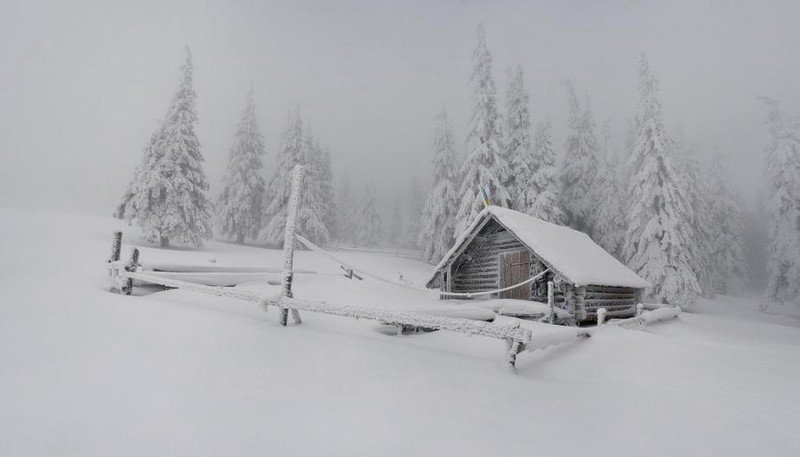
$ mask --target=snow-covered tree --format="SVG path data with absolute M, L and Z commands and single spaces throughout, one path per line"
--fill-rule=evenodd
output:
M 628 188 L 629 212 L 627 216 L 628 228 L 623 249 L 628 265 L 651 284 L 649 298 L 672 304 L 689 305 L 693 303 L 700 290 L 695 272 L 690 262 L 686 207 L 686 198 L 681 189 L 681 182 L 668 154 L 672 145 L 663 125 L 661 101 L 658 97 L 658 82 L 651 72 L 646 57 L 642 54 L 639 71 L 641 97 L 636 123 L 636 138 L 630 158 L 632 177 Z
M 188 46 L 185 61 L 181 68 L 182 78 L 178 89 L 172 98 L 171 105 L 153 144 L 147 150 L 131 192 L 132 196 L 125 207 L 124 216 L 129 223 L 135 221 L 141 227 L 144 238 L 150 242 L 157 242 L 166 247 L 172 241 L 198 246 L 211 236 L 211 204 L 206 195 L 209 185 L 202 166 L 204 159 L 200 151 L 200 144 L 194 131 L 197 120 L 195 109 L 196 95 L 193 88 L 193 66 Z
M 399 247 L 401 243 L 401 239 L 404 235 L 404 216 L 402 207 L 398 198 L 395 198 L 394 203 L 392 208 L 391 223 L 387 230 L 387 241 L 390 246 Z
M 506 159 L 509 165 L 509 171 L 506 186 L 511 198 L 512 207 L 519 211 L 524 211 L 530 207 L 529 197 L 535 168 L 530 132 L 531 126 L 529 107 L 529 97 L 524 87 L 524 73 L 520 63 L 514 69 L 508 68 L 508 87 L 506 92 L 504 142 Z
M 157 129 L 153 132 L 147 145 L 143 150 L 141 162 L 134 170 L 134 175 L 125 192 L 113 215 L 117 219 L 126 219 L 125 215 L 127 207 L 135 195 L 143 167 L 152 160 L 151 157 L 155 152 L 163 136 L 164 128 L 164 122 L 159 120 Z
M 709 191 L 707 182 L 702 173 L 703 168 L 698 158 L 694 147 L 688 144 L 684 139 L 672 143 L 675 154 L 675 167 L 678 173 L 682 189 L 685 197 L 686 219 L 688 223 L 686 227 L 688 243 L 687 253 L 689 257 L 689 261 L 693 268 L 702 294 L 709 297 L 713 295 L 712 274 L 714 267 L 711 261 L 712 248 L 711 243 L 712 238 L 709 217 Z
M 415 249 L 419 248 L 418 239 L 421 229 L 421 222 L 424 200 L 417 180 L 416 175 L 412 175 L 405 212 L 404 228 L 400 241 L 400 245 L 405 248 L 411 249 Z
M 777 101 L 765 97 L 763 100 L 768 108 L 768 122 L 771 140 L 766 152 L 766 173 L 768 180 L 768 195 L 767 206 L 770 218 L 770 237 L 768 264 L 769 278 L 762 302 L 763 310 L 772 303 L 781 305 L 793 303 L 800 308 L 800 119 L 785 112 Z
M 220 195 L 217 207 L 220 230 L 222 235 L 243 243 L 246 237 L 255 237 L 259 231 L 262 218 L 265 184 L 263 174 L 265 150 L 264 141 L 256 117 L 254 97 L 252 87 L 248 94 L 246 104 L 236 131 L 234 143 L 229 155 L 223 191 Z
M 607 251 L 617 257 L 621 257 L 621 249 L 626 229 L 626 223 L 622 197 L 624 192 L 619 179 L 619 163 L 616 152 L 610 148 L 610 130 L 607 122 L 602 129 L 601 164 L 593 184 L 591 197 L 595 204 L 595 211 L 592 217 L 592 238 Z
M 430 263 L 437 263 L 454 244 L 454 235 L 455 217 L 458 201 L 456 190 L 458 177 L 452 129 L 449 123 L 446 110 L 442 106 L 442 110 L 436 119 L 436 127 L 433 144 L 433 158 L 434 176 L 422 214 L 418 244 L 422 250 L 422 259 Z
M 477 30 L 478 43 L 473 54 L 473 70 L 470 80 L 472 88 L 472 110 L 466 138 L 467 146 L 467 153 L 461 168 L 461 184 L 459 192 L 460 203 L 456 218 L 456 234 L 465 230 L 483 208 L 480 192 L 482 188 L 488 193 L 494 205 L 509 206 L 510 196 L 505 186 L 509 170 L 502 147 L 495 84 L 492 75 L 492 55 L 488 48 L 484 26 L 480 24 Z
M 537 125 L 531 152 L 531 165 L 533 173 L 527 186 L 519 191 L 523 199 L 518 200 L 518 210 L 552 223 L 563 224 L 565 219 L 558 197 L 557 169 L 555 155 L 552 145 L 551 123 L 547 119 Z
M 591 190 L 598 168 L 598 142 L 595 130 L 595 121 L 587 99 L 585 108 L 582 112 L 573 83 L 565 79 L 564 83 L 569 95 L 569 111 L 568 124 L 569 132 L 565 144 L 565 153 L 561 177 L 561 188 L 560 195 L 561 207 L 565 212 L 568 224 L 575 229 L 590 233 L 595 202 L 591 201 Z
M 320 153 L 320 186 L 322 193 L 324 212 L 323 218 L 325 225 L 329 230 L 329 235 L 333 238 L 337 231 L 337 202 L 334 188 L 331 155 L 330 147 L 322 146 Z
M 368 183 L 366 188 L 362 205 L 358 215 L 358 235 L 357 239 L 360 246 L 376 246 L 380 242 L 382 230 L 380 217 L 375 206 L 375 193 L 372 184 Z
M 322 175 L 323 162 L 321 149 L 315 142 L 311 133 L 303 122 L 298 107 L 290 112 L 286 127 L 281 137 L 282 141 L 277 160 L 277 169 L 267 191 L 271 200 L 266 209 L 266 216 L 269 221 L 259 234 L 259 238 L 268 243 L 277 245 L 282 244 L 291 187 L 292 172 L 296 165 L 305 166 L 300 206 L 297 215 L 297 232 L 314 242 L 327 242 L 330 238 L 330 232 L 326 224 L 326 211 L 325 204 L 327 197 L 323 196 Z
M 349 243 L 357 243 L 357 219 L 359 210 L 354 202 L 356 201 L 350 190 L 350 179 L 349 175 L 345 170 L 345 174 L 340 179 L 340 184 L 336 196 L 336 222 L 337 238 L 340 242 Z
M 743 291 L 746 280 L 747 271 L 743 243 L 745 232 L 743 221 L 743 212 L 739 205 L 738 200 L 728 185 L 726 159 L 720 154 L 715 154 L 710 167 L 707 178 L 709 193 L 709 226 L 711 238 L 711 248 L 710 263 L 712 268 L 711 275 L 711 282 L 714 292 L 728 294 L 738 294 Z

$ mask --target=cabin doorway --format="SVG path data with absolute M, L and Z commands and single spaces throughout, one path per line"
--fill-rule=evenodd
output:
M 499 257 L 500 284 L 500 288 L 508 287 L 524 281 L 531 277 L 531 258 L 529 250 L 518 251 L 505 253 L 501 253 Z M 530 284 L 506 291 L 500 293 L 500 298 L 527 300 L 531 300 L 531 294 L 532 286 Z

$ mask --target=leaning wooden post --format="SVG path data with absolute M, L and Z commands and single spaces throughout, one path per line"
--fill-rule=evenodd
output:
M 300 202 L 301 185 L 303 177 L 304 166 L 296 165 L 292 174 L 291 188 L 287 210 L 283 249 L 284 253 L 284 265 L 282 281 L 282 288 L 283 296 L 287 298 L 292 298 L 294 241 L 295 235 L 297 214 Z M 280 311 L 280 326 L 286 326 L 288 317 L 288 309 L 282 307 Z M 299 313 L 296 309 L 292 309 L 293 320 L 297 323 L 301 322 Z
M 522 343 L 515 339 L 506 340 L 507 349 L 506 358 L 506 364 L 508 369 L 512 372 L 516 372 L 516 361 L 517 355 L 521 352 L 522 348 Z
M 554 285 L 553 281 L 547 281 L 547 298 L 550 311 L 548 322 L 551 324 L 555 324 L 555 317 L 554 294 Z
M 127 266 L 125 266 L 125 270 L 129 272 L 134 272 L 137 270 L 139 259 L 140 254 L 138 248 L 134 248 L 132 251 L 130 260 Z M 131 295 L 133 288 L 133 278 L 129 277 L 127 278 L 126 285 L 124 288 L 125 295 Z

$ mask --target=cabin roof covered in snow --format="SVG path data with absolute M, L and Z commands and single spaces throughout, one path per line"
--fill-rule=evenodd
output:
M 466 231 L 459 236 L 455 244 L 436 267 L 434 277 L 456 254 L 460 254 L 462 245 L 471 238 L 470 236 L 487 218 L 491 217 L 533 251 L 549 267 L 562 275 L 566 281 L 577 286 L 598 285 L 638 288 L 650 287 L 647 282 L 598 245 L 586 234 L 564 226 L 553 224 L 517 211 L 496 206 L 489 206 L 482 211 Z

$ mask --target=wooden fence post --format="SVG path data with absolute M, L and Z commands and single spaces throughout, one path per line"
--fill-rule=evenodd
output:
M 604 324 L 605 323 L 606 315 L 607 311 L 606 308 L 600 308 L 598 309 L 597 310 L 597 325 L 599 326 Z
M 291 188 L 287 210 L 283 249 L 284 255 L 284 265 L 282 281 L 282 288 L 283 296 L 287 298 L 292 298 L 294 241 L 296 229 L 296 224 L 297 214 L 300 202 L 301 187 L 303 176 L 304 167 L 300 165 L 296 165 L 292 174 Z M 280 326 L 286 326 L 288 317 L 288 309 L 282 307 L 280 311 Z M 292 309 L 292 316 L 295 323 L 301 323 L 299 312 L 295 309 Z
M 548 321 L 551 325 L 555 323 L 555 317 L 554 294 L 554 285 L 553 281 L 547 281 L 547 297 L 548 303 L 550 310 L 550 315 Z
M 113 238 L 111 251 L 111 255 L 109 259 L 109 262 L 119 261 L 121 256 L 121 252 L 122 232 L 120 231 L 113 231 Z
M 138 269 L 139 256 L 140 254 L 138 248 L 134 248 L 132 251 L 131 256 L 129 263 L 125 268 L 126 271 L 130 272 L 134 272 Z M 133 288 L 133 278 L 129 277 L 126 282 L 126 286 L 124 287 L 124 291 L 125 295 L 131 295 Z

